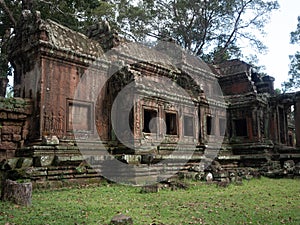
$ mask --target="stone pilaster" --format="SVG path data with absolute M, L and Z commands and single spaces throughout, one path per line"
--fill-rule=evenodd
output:
M 300 147 L 300 92 L 298 92 L 295 97 L 295 109 L 294 111 L 295 115 L 294 113 L 295 119 L 295 125 L 296 141 L 296 146 L 299 147 Z

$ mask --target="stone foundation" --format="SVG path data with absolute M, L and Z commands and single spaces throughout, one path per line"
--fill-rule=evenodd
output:
M 288 148 L 286 149 L 280 148 L 280 151 L 271 148 L 257 154 L 255 150 L 251 155 L 248 151 L 243 154 L 231 154 L 227 151 L 221 151 L 214 161 L 207 160 L 202 151 L 196 151 L 192 158 L 187 162 L 183 164 L 182 159 L 183 155 L 179 158 L 174 157 L 170 159 L 168 154 L 164 155 L 160 154 L 152 155 L 153 159 L 150 163 L 142 159 L 148 155 L 109 155 L 106 149 L 97 150 L 90 148 L 91 154 L 94 150 L 98 152 L 97 156 L 91 156 L 85 160 L 80 151 L 77 146 L 44 146 L 41 145 L 22 148 L 16 152 L 16 157 L 3 161 L 0 165 L 1 171 L 3 176 L 12 180 L 25 179 L 30 179 L 34 187 L 53 188 L 69 185 L 76 183 L 80 184 L 97 183 L 101 182 L 105 177 L 110 178 L 115 182 L 136 185 L 148 184 L 165 181 L 172 177 L 185 178 L 196 180 L 204 180 L 208 173 L 212 174 L 214 182 L 234 182 L 240 179 L 249 179 L 263 175 L 269 177 L 300 177 L 300 157 L 299 150 Z M 117 168 L 112 162 L 113 159 L 117 159 L 122 162 Z M 167 164 L 158 163 L 169 157 Z M 130 169 L 128 165 L 135 166 L 134 169 Z M 204 163 L 207 165 L 205 168 L 200 166 Z M 93 146 L 90 142 L 89 146 Z

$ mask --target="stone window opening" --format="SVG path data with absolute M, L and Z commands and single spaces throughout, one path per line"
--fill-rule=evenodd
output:
M 245 119 L 237 119 L 234 121 L 234 125 L 235 131 L 236 136 L 243 137 L 244 137 L 248 136 L 247 125 L 247 120 Z
M 166 112 L 165 115 L 166 130 L 166 134 L 169 135 L 176 135 L 178 134 L 177 127 L 177 115 L 176 113 Z
M 215 128 L 214 119 L 213 117 L 209 115 L 209 116 L 206 117 L 206 121 L 207 135 L 214 135 L 215 133 Z
M 287 118 L 288 126 L 290 125 L 294 125 L 295 123 L 295 116 L 294 118 L 295 112 L 295 106 L 293 105 L 291 105 L 287 111 Z
M 289 141 L 288 145 L 289 143 L 289 146 L 294 146 L 294 144 L 293 135 L 291 134 L 288 135 Z
M 194 136 L 194 126 L 193 117 L 191 116 L 184 116 L 184 122 L 183 120 L 184 126 L 184 136 Z
M 146 133 L 157 133 L 157 111 L 153 109 L 144 109 L 143 114 L 143 132 Z
M 129 114 L 129 119 L 128 117 L 129 121 L 129 125 L 131 132 L 134 132 L 134 107 L 132 107 Z

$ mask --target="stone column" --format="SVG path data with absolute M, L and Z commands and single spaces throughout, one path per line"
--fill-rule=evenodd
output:
M 295 107 L 294 111 L 295 123 L 296 142 L 296 146 L 299 147 L 300 147 L 300 92 L 297 92 L 295 96 L 295 103 L 294 107 Z

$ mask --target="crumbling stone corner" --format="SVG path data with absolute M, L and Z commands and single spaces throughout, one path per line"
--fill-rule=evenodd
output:
M 11 158 L 15 156 L 15 151 L 19 148 L 23 147 L 24 143 L 27 138 L 29 131 L 29 119 L 32 112 L 31 100 L 27 99 L 17 98 L 5 98 L 1 97 L 0 100 L 0 161 Z

